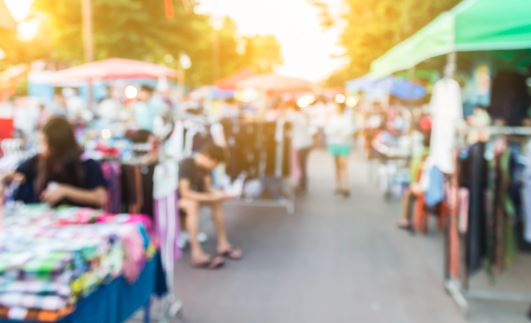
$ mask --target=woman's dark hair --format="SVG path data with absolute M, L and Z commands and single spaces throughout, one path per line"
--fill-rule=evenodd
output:
M 130 139 L 133 143 L 138 144 L 148 143 L 150 138 L 153 134 L 150 131 L 142 129 L 141 130 L 137 130 L 126 135 L 128 139 Z
M 81 158 L 82 150 L 78 144 L 72 127 L 67 120 L 62 117 L 53 117 L 46 122 L 41 131 L 47 142 L 49 152 L 47 156 L 39 155 L 38 160 L 36 187 L 36 192 L 41 193 L 46 187 L 48 182 L 55 181 L 76 186 L 83 186 L 85 181 L 85 176 L 82 165 Z

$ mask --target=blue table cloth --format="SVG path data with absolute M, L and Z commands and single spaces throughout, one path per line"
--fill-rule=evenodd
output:
M 152 296 L 163 296 L 168 290 L 164 272 L 161 261 L 160 253 L 157 253 L 151 260 L 146 263 L 138 279 L 132 284 L 128 283 L 124 277 L 120 277 L 105 285 L 103 285 L 94 292 L 88 296 L 79 300 L 77 304 L 74 312 L 59 321 L 61 323 L 112 323 L 123 322 L 130 318 L 134 313 L 149 303 Z M 0 322 L 18 323 L 23 321 L 0 320 Z

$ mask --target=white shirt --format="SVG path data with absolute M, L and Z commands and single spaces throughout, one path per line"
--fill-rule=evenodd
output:
M 354 126 L 352 120 L 348 114 L 339 115 L 335 114 L 330 117 L 326 125 L 325 130 L 326 137 L 329 144 L 346 145 L 352 145 L 352 137 L 354 130 Z
M 449 78 L 445 78 L 438 81 L 435 85 L 430 105 L 430 111 L 432 118 L 432 130 L 430 148 L 430 158 L 438 169 L 443 173 L 450 174 L 454 172 L 454 158 L 453 151 L 455 147 L 455 143 L 456 129 L 463 120 L 461 93 L 460 87 L 457 81 Z
M 312 147 L 313 141 L 310 129 L 310 124 L 309 120 L 306 115 L 301 112 L 291 112 L 288 116 L 289 120 L 292 124 L 292 144 L 293 148 L 298 149 L 302 149 Z
M 111 122 L 118 121 L 120 118 L 121 111 L 123 107 L 122 106 L 118 100 L 112 99 L 104 99 L 99 105 L 98 110 L 98 114 L 103 120 Z

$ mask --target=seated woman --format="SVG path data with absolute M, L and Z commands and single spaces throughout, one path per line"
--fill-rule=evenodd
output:
M 53 117 L 43 127 L 39 136 L 40 150 L 38 154 L 22 163 L 15 172 L 5 178 L 21 182 L 19 188 L 15 191 L 14 199 L 26 203 L 47 203 L 51 206 L 68 205 L 86 207 L 101 208 L 106 200 L 106 183 L 100 165 L 94 160 L 81 160 L 82 150 L 76 140 L 72 127 L 67 120 L 61 117 Z

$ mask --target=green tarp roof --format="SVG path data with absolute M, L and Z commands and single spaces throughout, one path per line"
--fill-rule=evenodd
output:
M 446 54 L 455 51 L 515 50 L 531 48 L 531 0 L 466 0 L 449 11 L 442 14 L 412 36 L 396 46 L 371 64 L 371 76 L 382 77 L 403 70 L 408 69 L 427 59 Z

